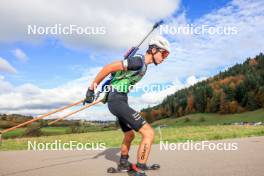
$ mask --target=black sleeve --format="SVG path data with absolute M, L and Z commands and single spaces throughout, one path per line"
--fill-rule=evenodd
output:
M 127 70 L 131 70 L 133 71 L 140 70 L 143 66 L 143 60 L 139 57 L 130 57 L 132 58 L 128 58 L 127 61 L 124 62 L 127 62 Z

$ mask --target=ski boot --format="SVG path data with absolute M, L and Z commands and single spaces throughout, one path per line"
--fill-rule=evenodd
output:
M 128 160 L 128 156 L 126 157 L 121 156 L 120 160 L 120 164 L 119 162 L 117 169 L 121 172 L 127 172 L 131 170 L 131 165 L 132 165 Z
M 136 164 L 132 164 L 131 167 L 131 171 L 129 172 L 129 176 L 147 176 L 144 170 L 140 169 Z
M 116 173 L 129 172 L 131 169 L 132 164 L 128 161 L 129 156 L 127 155 L 121 155 L 120 161 L 117 167 L 118 168 L 111 167 L 107 169 L 107 173 Z
M 160 169 L 160 165 L 159 164 L 155 164 L 149 165 L 137 163 L 137 167 L 141 169 L 146 171 L 147 170 L 156 170 Z

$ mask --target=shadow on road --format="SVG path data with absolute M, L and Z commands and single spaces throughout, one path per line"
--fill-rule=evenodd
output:
M 112 166 L 112 167 L 117 168 L 117 166 L 119 162 L 120 156 L 117 154 L 120 152 L 120 148 L 110 148 L 103 151 L 104 152 L 99 153 L 93 157 L 92 158 L 92 159 L 96 159 L 102 156 L 106 157 L 104 158 L 108 160 L 116 163 L 116 166 Z M 133 171 L 128 171 L 130 172 L 123 172 L 123 174 L 128 174 L 126 175 L 131 176 L 132 172 Z
M 25 173 L 38 170 L 42 169 L 55 167 L 63 165 L 72 164 L 72 163 L 81 162 L 92 158 L 82 158 L 84 159 L 75 160 L 71 161 L 63 162 L 60 163 L 47 165 L 33 168 L 21 170 L 13 172 L 3 174 L 0 176 L 7 176 L 19 174 Z
M 114 162 L 117 165 L 113 165 L 113 167 L 116 167 L 118 165 L 119 159 L 120 158 L 118 154 L 119 154 L 120 150 L 119 148 L 109 148 L 96 155 L 91 157 L 92 156 L 88 156 L 86 157 L 81 159 L 64 162 L 60 162 L 60 163 L 46 165 L 38 167 L 21 170 L 13 172 L 3 174 L 0 176 L 7 176 L 26 173 L 33 171 L 39 170 L 42 169 L 55 167 L 63 165 L 71 164 L 73 163 L 85 161 L 85 160 L 96 159 L 102 156 L 107 160 Z M 72 157 L 77 157 L 75 156 L 67 156 L 65 157 L 59 157 L 59 158 L 60 159 Z M 55 159 L 53 158 L 49 158 L 44 160 L 53 160 Z M 78 157 L 84 155 L 77 155 Z M 56 160 L 58 158 L 55 158 Z
M 120 148 L 110 148 L 108 149 L 107 149 L 102 152 L 98 154 L 93 157 L 92 158 L 92 159 L 96 159 L 101 156 L 104 156 L 107 160 L 115 162 L 117 165 L 119 161 L 120 156 L 119 158 L 118 154 L 120 150 Z

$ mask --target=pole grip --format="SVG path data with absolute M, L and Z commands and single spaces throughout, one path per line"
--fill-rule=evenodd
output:
M 159 26 L 165 22 L 163 20 L 159 20 L 161 21 L 156 22 L 153 27 L 153 29 L 155 29 Z

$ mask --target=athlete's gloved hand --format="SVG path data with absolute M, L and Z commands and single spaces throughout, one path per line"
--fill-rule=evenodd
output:
M 91 90 L 89 87 L 86 93 L 86 97 L 84 101 L 83 100 L 83 105 L 85 105 L 85 103 L 92 103 L 94 100 L 94 90 Z

